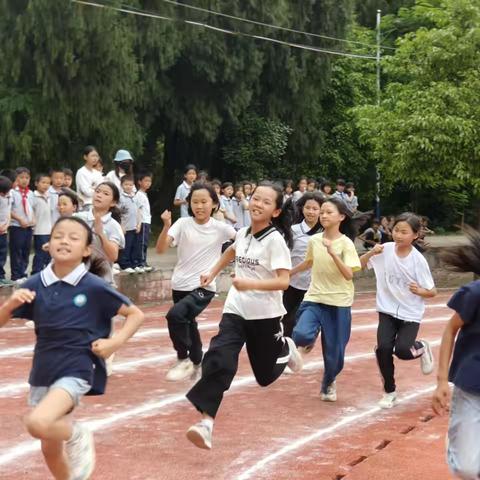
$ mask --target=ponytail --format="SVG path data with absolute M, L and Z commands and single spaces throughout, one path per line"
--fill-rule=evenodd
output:
M 468 245 L 464 245 L 447 248 L 441 252 L 441 258 L 448 268 L 449 266 L 451 270 L 461 272 L 471 272 L 476 275 L 480 275 L 480 232 L 467 225 L 462 230 L 467 237 L 469 241 Z

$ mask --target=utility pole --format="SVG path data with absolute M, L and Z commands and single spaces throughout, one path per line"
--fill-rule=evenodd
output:
M 377 41 L 376 62 L 376 102 L 378 107 L 380 106 L 381 98 L 381 10 L 377 10 L 376 25 L 376 37 Z M 380 218 L 381 209 L 380 206 L 381 180 L 380 171 L 379 172 L 378 161 L 378 157 L 376 160 L 376 184 L 375 207 L 375 217 Z

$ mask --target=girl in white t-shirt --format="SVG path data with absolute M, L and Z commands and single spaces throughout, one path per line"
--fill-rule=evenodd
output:
M 214 219 L 212 215 L 218 207 L 218 198 L 212 186 L 205 183 L 194 183 L 186 199 L 190 216 L 181 218 L 171 225 L 171 212 L 166 209 L 161 216 L 164 225 L 156 244 L 157 253 L 163 253 L 171 246 L 176 246 L 178 259 L 171 279 L 173 300 L 174 304 L 166 315 L 170 337 L 177 354 L 177 361 L 167 374 L 167 380 L 178 381 L 190 378 L 196 378 L 199 373 L 203 355 L 201 339 L 196 318 L 208 305 L 214 296 L 216 290 L 215 283 L 201 284 L 201 274 L 211 269 L 221 256 L 222 244 L 235 238 L 236 233 L 232 226 Z
M 207 274 L 202 276 L 202 285 L 209 286 L 215 278 L 231 261 L 235 260 L 235 277 L 226 300 L 218 333 L 212 340 L 202 366 L 202 377 L 188 393 L 187 397 L 203 416 L 202 420 L 187 431 L 187 438 L 199 448 L 211 449 L 213 423 L 224 394 L 229 388 L 237 372 L 239 355 L 245 343 L 252 369 L 258 383 L 266 387 L 278 378 L 288 364 L 293 371 L 299 371 L 303 364 L 292 340 L 282 335 L 281 318 L 285 312 L 282 302 L 282 291 L 288 287 L 291 264 L 289 251 L 283 235 L 291 244 L 291 232 L 287 220 L 286 212 L 282 211 L 283 197 L 282 189 L 277 185 L 265 182 L 257 187 L 250 200 L 251 225 L 238 231 L 235 243 L 228 248 L 220 259 Z
M 291 227 L 293 239 L 293 246 L 291 252 L 291 259 L 293 268 L 304 261 L 308 243 L 312 235 L 317 233 L 323 229 L 319 221 L 320 213 L 320 208 L 324 201 L 323 197 L 319 193 L 306 192 L 296 203 L 297 214 L 296 223 Z M 285 336 L 291 337 L 296 321 L 296 314 L 299 307 L 310 284 L 311 278 L 310 270 L 307 270 L 291 277 L 289 288 L 283 292 L 283 303 L 287 312 L 282 319 Z
M 362 268 L 374 269 L 377 281 L 377 292 L 376 301 L 379 318 L 377 337 L 376 357 L 383 380 L 385 393 L 379 403 L 381 408 L 392 408 L 397 402 L 394 368 L 393 354 L 404 360 L 421 359 L 421 366 L 423 374 L 430 374 L 433 370 L 433 357 L 429 343 L 425 340 L 419 341 L 416 338 L 425 309 L 424 299 L 434 297 L 437 293 L 427 261 L 412 245 L 417 238 L 421 227 L 420 218 L 412 213 L 404 213 L 396 218 L 392 234 L 394 242 L 376 245 L 372 250 L 361 257 Z

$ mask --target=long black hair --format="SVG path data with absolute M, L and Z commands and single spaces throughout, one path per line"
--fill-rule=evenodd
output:
M 86 245 L 91 247 L 91 255 L 87 257 L 84 257 L 83 261 L 88 267 L 89 271 L 93 274 L 102 278 L 108 274 L 110 270 L 108 261 L 101 250 L 93 245 L 93 231 L 85 221 L 80 218 L 72 216 L 73 217 L 60 217 L 53 226 L 52 230 L 52 234 L 57 226 L 67 221 L 76 223 L 82 226 L 85 230 L 87 234 L 87 238 Z
M 316 192 L 305 192 L 296 203 L 295 208 L 294 224 L 301 223 L 304 219 L 303 209 L 307 201 L 311 200 L 316 201 L 320 208 L 326 200 L 320 193 Z M 312 235 L 318 232 L 322 227 L 320 221 L 318 220 L 316 225 L 308 232 L 308 235 Z
M 119 207 L 118 206 L 120 199 L 120 192 L 117 186 L 113 183 L 109 181 L 105 181 L 98 185 L 97 189 L 99 185 L 107 186 L 111 189 L 112 193 L 113 200 L 115 201 L 116 205 L 110 208 L 109 210 L 111 214 L 113 219 L 120 223 L 121 221 L 121 211 Z
M 270 187 L 276 194 L 276 209 L 280 209 L 281 211 L 280 215 L 271 219 L 272 225 L 281 233 L 290 249 L 293 247 L 293 241 L 291 229 L 292 221 L 291 216 L 288 211 L 288 207 L 284 207 L 283 196 L 283 189 L 281 185 L 268 181 L 262 181 L 256 187 Z
M 480 232 L 467 225 L 462 230 L 468 239 L 468 244 L 451 247 L 444 249 L 441 253 L 441 258 L 446 265 L 448 267 L 452 270 L 460 272 L 471 272 L 480 277 Z

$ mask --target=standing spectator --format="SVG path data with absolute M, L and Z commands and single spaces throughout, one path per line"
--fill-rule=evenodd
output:
M 113 160 L 114 164 L 114 170 L 109 171 L 105 177 L 105 180 L 113 183 L 121 192 L 121 178 L 126 175 L 133 177 L 133 159 L 131 154 L 126 150 L 118 150 L 115 155 Z
M 102 174 L 97 170 L 95 168 L 99 158 L 98 150 L 93 146 L 86 146 L 83 153 L 83 158 L 86 164 L 77 171 L 75 180 L 78 195 L 83 204 L 83 210 L 87 211 L 91 210 L 93 198 L 96 187 L 104 181 Z
M 190 192 L 192 185 L 196 181 L 197 177 L 197 168 L 194 164 L 190 164 L 185 167 L 184 172 L 184 179 L 182 183 L 177 188 L 174 200 L 174 206 L 180 207 L 180 214 L 181 218 L 189 216 L 188 209 L 188 205 L 186 199 Z
M 232 198 L 234 190 L 232 182 L 224 182 L 222 185 L 222 193 L 221 200 L 223 207 L 225 210 L 224 215 L 227 223 L 232 226 L 236 224 L 237 220 L 234 214 L 233 207 L 233 202 Z
M 0 287 L 12 286 L 13 283 L 5 278 L 5 272 L 4 267 L 6 262 L 8 246 L 7 234 L 10 223 L 12 200 L 12 196 L 11 192 L 12 184 L 11 180 L 5 176 L 0 176 Z
M 289 180 L 291 179 L 284 181 L 284 198 L 283 203 L 285 204 L 287 200 L 288 200 L 293 197 L 294 184 L 293 180 Z
M 33 205 L 33 210 L 35 218 L 35 225 L 33 230 L 34 248 L 34 255 L 32 267 L 32 275 L 38 273 L 46 267 L 50 261 L 50 256 L 48 252 L 43 249 L 44 245 L 49 242 L 52 228 L 51 201 L 50 203 L 49 191 L 51 184 L 51 180 L 48 175 L 41 173 L 37 175 L 35 183 L 36 189 L 34 192 Z
M 242 186 L 243 192 L 247 201 L 249 201 L 252 194 L 252 183 L 249 181 L 244 181 L 243 183 L 242 181 Z
M 325 181 L 321 183 L 320 190 L 321 192 L 325 197 L 327 200 L 332 194 L 332 187 L 330 183 L 331 182 Z
M 392 232 L 388 218 L 388 217 L 383 216 L 380 220 L 380 225 L 379 229 L 381 233 L 382 236 L 381 241 L 382 244 L 393 241 L 392 240 Z
M 29 261 L 29 255 L 32 242 L 33 226 L 35 222 L 33 211 L 33 193 L 29 188 L 31 178 L 29 169 L 25 167 L 20 167 L 16 169 L 16 182 L 17 186 L 12 192 L 12 198 L 11 221 L 9 229 L 9 242 L 11 273 L 11 279 L 19 284 L 23 283 L 26 279 L 26 272 Z
M 235 216 L 236 220 L 234 227 L 237 231 L 242 228 L 250 226 L 249 204 L 245 197 L 242 187 L 242 185 L 235 185 L 235 194 L 232 199 L 233 215 Z
M 307 186 L 306 191 L 309 192 L 315 192 L 317 189 L 317 183 L 315 179 L 311 178 L 310 177 L 307 181 Z
M 140 231 L 141 224 L 138 207 L 135 201 L 135 195 L 133 191 L 134 187 L 134 178 L 125 174 L 121 179 L 120 201 L 121 219 L 121 224 L 125 237 L 125 246 L 119 253 L 118 263 L 121 269 L 126 273 L 136 273 L 134 255 L 134 246 L 137 233 Z
M 58 202 L 59 196 L 63 191 L 64 184 L 65 180 L 65 175 L 63 169 L 53 168 L 49 173 L 51 181 L 51 185 L 48 191 L 50 205 L 52 226 L 60 216 L 58 208 Z
M 63 168 L 64 178 L 64 182 L 63 187 L 71 189 L 71 188 L 73 184 L 73 173 L 71 169 L 67 168 Z
M 335 197 L 339 198 L 341 200 L 345 203 L 346 203 L 347 194 L 345 193 L 346 183 L 344 179 L 338 179 L 336 183 L 336 190 L 333 194 L 332 196 Z
M 205 183 L 209 182 L 209 176 L 207 171 L 205 170 L 200 170 L 198 173 L 197 180 L 195 180 L 201 183 Z
M 303 176 L 299 180 L 297 186 L 298 190 L 293 193 L 293 201 L 295 202 L 299 200 L 303 195 L 306 191 L 307 187 L 307 178 Z
M 354 183 L 350 182 L 346 182 L 345 188 L 346 198 L 345 198 L 347 206 L 352 213 L 355 213 L 358 209 L 358 198 L 355 194 L 355 190 Z
M 138 175 L 138 189 L 135 198 L 135 202 L 139 210 L 141 217 L 141 224 L 140 231 L 137 233 L 134 248 L 134 254 L 136 269 L 137 273 L 148 272 L 154 269 L 147 264 L 147 254 L 149 239 L 151 228 L 151 211 L 150 204 L 147 193 L 152 184 L 152 173 L 148 172 L 145 172 Z
M 373 219 L 371 227 L 366 229 L 359 237 L 364 243 L 363 244 L 365 249 L 369 250 L 377 244 L 382 243 L 382 235 L 380 229 L 380 223 L 378 219 Z

